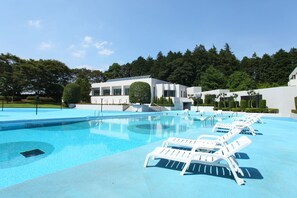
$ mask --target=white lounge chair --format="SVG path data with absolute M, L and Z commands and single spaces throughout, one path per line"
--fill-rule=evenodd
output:
M 201 135 L 196 139 L 189 139 L 183 138 L 171 137 L 164 141 L 162 145 L 162 147 L 176 146 L 181 147 L 191 148 L 195 147 L 199 147 L 199 149 L 213 150 L 218 149 L 227 144 L 227 142 L 241 132 L 241 129 L 237 128 L 233 128 L 227 133 L 222 136 L 210 135 Z
M 171 160 L 185 163 L 181 173 L 179 174 L 184 175 L 191 163 L 197 163 L 214 166 L 224 167 L 230 170 L 232 173 L 236 182 L 240 185 L 244 184 L 244 180 L 238 177 L 237 172 L 243 176 L 243 172 L 239 167 L 237 163 L 233 159 L 233 155 L 238 151 L 242 149 L 251 143 L 251 140 L 245 136 L 242 136 L 228 145 L 224 146 L 220 149 L 214 153 L 196 152 L 192 149 L 191 151 L 177 149 L 161 147 L 154 148 L 156 149 L 147 155 L 144 163 L 144 167 L 147 167 L 150 158 L 156 159 L 157 158 Z M 224 161 L 227 163 L 220 163 Z
M 223 123 L 219 122 L 216 123 L 213 128 L 212 131 L 215 132 L 219 130 L 232 130 L 234 128 L 238 128 L 242 130 L 247 129 L 252 135 L 256 135 L 255 130 L 252 126 L 252 123 L 253 125 L 255 121 L 254 120 L 250 120 L 248 121 L 234 121 L 230 124 Z
M 249 114 L 251 115 L 247 115 L 242 117 L 235 117 L 231 119 L 234 121 L 246 121 L 253 120 L 255 122 L 263 124 L 264 123 L 261 118 L 263 115 L 264 114 Z

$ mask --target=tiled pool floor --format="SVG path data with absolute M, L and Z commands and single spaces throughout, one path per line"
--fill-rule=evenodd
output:
M 275 119 L 264 119 L 266 124 L 255 124 L 254 126 L 262 135 L 255 136 L 247 135 L 253 141 L 251 145 L 246 148 L 236 155 L 240 166 L 243 170 L 245 174 L 246 185 L 240 187 L 229 175 L 223 175 L 221 171 L 209 166 L 194 167 L 194 172 L 180 177 L 180 165 L 173 163 L 167 164 L 167 161 L 151 161 L 149 168 L 143 168 L 144 159 L 147 153 L 153 150 L 153 148 L 161 144 L 158 142 L 107 157 L 56 173 L 48 175 L 6 188 L 0 190 L 0 197 L 116 197 L 230 197 L 295 197 L 297 191 L 296 186 L 297 166 L 297 156 L 296 152 L 297 148 L 296 140 L 297 122 L 290 119 L 275 123 Z M 199 133 L 193 131 L 182 135 L 193 138 L 202 133 L 211 135 L 210 128 L 202 128 Z

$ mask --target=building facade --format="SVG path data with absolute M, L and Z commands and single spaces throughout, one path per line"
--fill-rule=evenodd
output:
M 175 84 L 153 78 L 149 76 L 138 76 L 134 77 L 124 78 L 110 79 L 105 82 L 101 83 L 95 83 L 91 85 L 91 104 L 104 104 L 109 105 L 126 104 L 130 104 L 129 97 L 129 88 L 132 83 L 137 82 L 145 82 L 149 84 L 151 88 L 151 104 L 154 98 L 166 97 L 170 97 L 174 103 L 174 107 L 171 109 L 181 109 L 190 108 L 192 104 L 192 100 L 188 96 L 188 89 L 190 93 L 197 94 L 201 92 L 201 87 L 190 88 L 186 86 L 178 84 Z

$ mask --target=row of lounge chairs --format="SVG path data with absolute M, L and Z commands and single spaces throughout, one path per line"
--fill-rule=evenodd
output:
M 211 135 L 202 135 L 195 139 L 187 139 L 183 138 L 171 137 L 164 141 L 161 147 L 157 147 L 151 152 L 147 154 L 144 164 L 144 167 L 147 167 L 150 159 L 165 159 L 185 163 L 180 174 L 184 175 L 191 163 L 196 163 L 227 168 L 231 171 L 237 184 L 241 185 L 245 183 L 243 179 L 238 177 L 237 173 L 243 176 L 242 170 L 240 169 L 235 157 L 235 153 L 239 151 L 251 143 L 251 141 L 247 136 L 242 136 L 230 143 L 227 142 L 232 139 L 242 131 L 246 129 L 250 130 L 251 134 L 255 135 L 255 130 L 250 126 L 254 123 L 259 121 L 260 116 L 256 116 L 246 117 L 244 121 L 235 121 L 231 124 L 218 123 L 214 126 L 213 131 L 224 128 L 230 131 L 221 136 Z

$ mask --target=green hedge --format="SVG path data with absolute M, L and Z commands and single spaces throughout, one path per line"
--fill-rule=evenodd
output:
M 173 107 L 174 105 L 172 99 L 169 97 L 168 99 L 162 96 L 159 98 L 156 97 L 154 100 L 154 103 L 158 105 L 159 106 L 169 106 Z
M 207 94 L 206 96 L 205 94 L 204 103 L 205 104 L 211 104 L 213 106 L 215 102 L 216 95 L 214 94 Z
M 266 108 L 266 100 L 260 100 L 259 103 L 259 108 Z
M 37 100 L 41 103 L 55 103 L 55 100 L 53 98 L 49 97 L 39 97 L 39 100 Z M 23 100 L 24 102 L 35 103 L 36 99 L 36 96 L 28 96 L 27 95 L 26 100 Z
M 229 101 L 228 107 L 230 108 L 234 108 L 235 106 L 235 102 L 233 101 Z
M 135 82 L 131 84 L 129 88 L 129 100 L 131 103 L 135 103 L 146 104 L 151 103 L 151 89 L 149 84 L 145 82 Z
M 268 113 L 279 113 L 279 109 L 269 108 L 268 109 Z
M 297 111 L 297 97 L 293 98 L 295 99 L 295 108 Z
M 278 109 L 266 108 L 247 108 L 243 111 L 251 113 L 278 113 L 279 111 Z
M 232 108 L 231 110 L 234 112 L 244 112 L 244 109 L 242 108 Z
M 247 101 L 245 100 L 241 100 L 240 103 L 240 107 L 243 108 L 247 108 Z
M 291 110 L 291 112 L 297 114 L 297 110 Z

